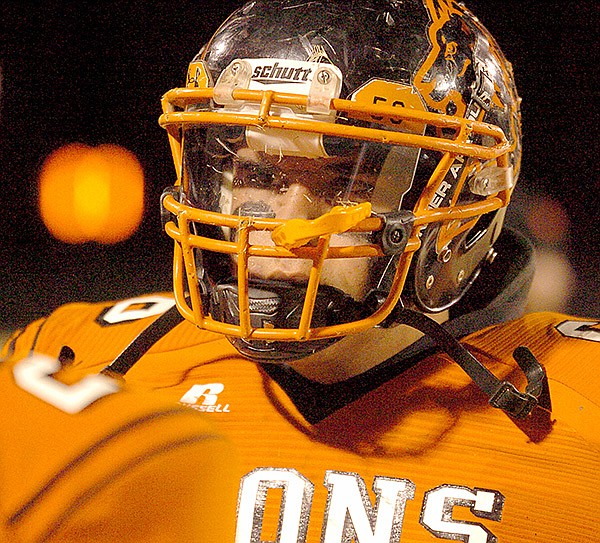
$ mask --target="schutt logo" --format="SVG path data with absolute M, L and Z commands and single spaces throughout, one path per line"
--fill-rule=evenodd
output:
M 313 70 L 309 67 L 301 67 L 280 65 L 276 60 L 274 63 L 256 66 L 253 73 L 252 78 L 260 82 L 305 82 L 309 81 L 309 77 Z

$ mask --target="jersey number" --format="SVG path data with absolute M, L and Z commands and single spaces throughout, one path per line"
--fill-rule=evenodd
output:
M 175 305 L 175 301 L 171 298 L 157 295 L 150 295 L 121 301 L 117 303 L 98 317 L 97 322 L 103 326 L 108 326 L 142 319 L 162 314 Z
M 563 335 L 567 337 L 597 342 L 600 342 L 600 329 L 598 328 L 600 322 L 596 321 L 565 321 L 556 326 L 556 329 Z
M 113 379 L 104 375 L 88 375 L 75 384 L 67 385 L 53 378 L 53 375 L 61 369 L 60 361 L 44 355 L 35 354 L 16 364 L 13 369 L 14 378 L 19 387 L 51 405 L 69 414 L 78 413 L 97 400 L 107 395 L 119 391 L 120 387 Z

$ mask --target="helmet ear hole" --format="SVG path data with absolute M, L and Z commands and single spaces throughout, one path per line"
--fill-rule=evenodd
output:
M 438 252 L 438 238 L 442 226 L 437 224 L 429 227 L 423 235 L 421 248 L 415 256 L 411 273 L 412 285 L 410 292 L 414 292 L 414 300 L 419 308 L 428 312 L 437 312 L 447 309 L 459 301 L 477 278 L 489 252 L 500 233 L 506 208 L 482 215 L 474 226 L 466 232 L 455 237 Z

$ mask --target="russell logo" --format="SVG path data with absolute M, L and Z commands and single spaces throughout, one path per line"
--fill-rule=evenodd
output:
M 218 403 L 218 395 L 222 393 L 225 387 L 222 383 L 211 383 L 207 384 L 197 384 L 192 386 L 179 400 L 182 404 L 202 412 L 219 413 L 226 413 L 230 412 L 230 408 L 229 404 Z

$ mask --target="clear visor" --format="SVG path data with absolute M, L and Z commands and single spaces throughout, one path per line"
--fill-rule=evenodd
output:
M 370 202 L 374 213 L 385 213 L 398 210 L 406 193 L 410 189 L 419 155 L 419 149 L 305 133 L 241 126 L 212 125 L 186 129 L 184 140 L 184 192 L 191 206 L 224 214 L 264 218 L 313 220 L 323 216 L 335 206 Z M 339 289 L 357 301 L 362 301 L 371 290 L 379 288 L 389 261 L 383 262 L 384 257 L 372 258 L 338 258 L 325 260 L 320 284 Z M 250 278 L 262 281 L 283 281 L 301 284 L 307 281 L 313 261 L 301 258 L 251 257 L 249 261 Z M 346 232 L 331 235 L 330 247 L 365 245 L 372 244 L 371 233 Z M 250 245 L 273 245 L 270 231 L 253 231 L 250 235 Z M 237 233 L 221 227 L 217 235 L 228 241 L 234 241 Z M 231 257 L 231 270 L 215 274 L 222 277 L 235 275 L 235 257 Z

